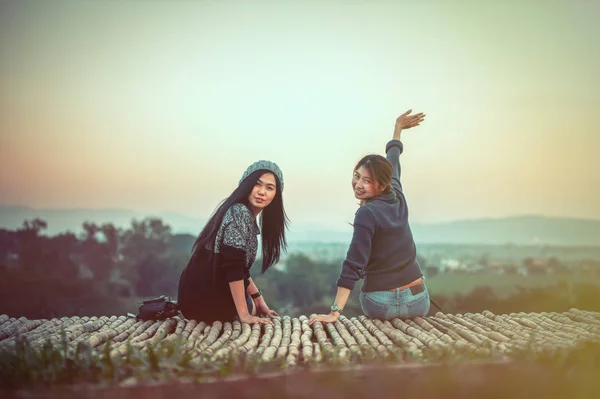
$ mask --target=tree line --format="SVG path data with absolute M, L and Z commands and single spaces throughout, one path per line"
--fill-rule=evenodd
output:
M 170 227 L 154 217 L 141 220 L 133 220 L 128 228 L 117 228 L 112 223 L 100 224 L 85 222 L 79 235 L 69 232 L 53 236 L 43 235 L 48 223 L 41 219 L 27 220 L 16 230 L 0 229 L 0 312 L 8 313 L 3 309 L 15 310 L 16 316 L 37 317 L 61 316 L 65 313 L 99 312 L 104 314 L 118 308 L 123 298 L 135 298 L 176 293 L 179 275 L 189 255 L 184 249 L 194 237 L 183 235 L 173 235 Z
M 173 234 L 170 227 L 157 218 L 133 220 L 128 228 L 117 228 L 112 223 L 98 224 L 85 221 L 79 234 L 67 232 L 53 236 L 44 235 L 47 223 L 42 219 L 26 220 L 20 228 L 13 230 L 0 229 L 0 312 L 16 317 L 45 318 L 78 315 L 105 315 L 135 313 L 140 300 L 165 294 L 176 298 L 179 277 L 188 260 L 195 237 L 187 234 Z M 295 316 L 328 311 L 334 297 L 342 259 L 329 262 L 317 260 L 303 253 L 292 253 L 287 256 L 279 267 L 272 268 L 264 275 L 260 275 L 260 257 L 252 268 L 253 279 L 262 290 L 269 305 L 280 313 Z M 488 310 L 497 313 L 536 311 L 563 311 L 571 307 L 600 311 L 600 298 L 597 294 L 598 286 L 593 284 L 571 284 L 563 283 L 553 287 L 537 288 L 522 288 L 509 298 L 498 297 L 491 287 L 482 286 L 469 293 L 448 297 L 432 293 L 435 300 L 448 312 L 458 313 Z M 361 315 L 359 297 L 360 281 L 353 291 L 345 310 L 348 316 Z M 420 258 L 420 264 L 427 265 L 426 259 Z

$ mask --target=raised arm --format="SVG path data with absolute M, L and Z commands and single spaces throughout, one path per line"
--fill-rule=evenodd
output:
M 393 189 L 399 193 L 402 193 L 402 186 L 400 178 L 401 176 L 401 170 L 399 158 L 400 155 L 403 151 L 403 145 L 400 139 L 402 130 L 411 128 L 419 125 L 423 121 L 425 116 L 422 112 L 414 115 L 409 115 L 413 110 L 409 110 L 399 116 L 396 120 L 394 132 L 392 140 L 386 145 L 386 157 L 392 165 L 392 183 Z

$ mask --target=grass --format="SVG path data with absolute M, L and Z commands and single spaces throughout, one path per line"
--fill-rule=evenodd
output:
M 69 386 L 103 388 L 144 385 L 157 383 L 170 384 L 183 382 L 196 383 L 214 382 L 233 377 L 251 377 L 253 381 L 262 376 L 290 370 L 282 358 L 263 363 L 258 357 L 238 352 L 233 352 L 219 360 L 201 355 L 194 359 L 183 350 L 181 341 L 163 342 L 143 350 L 129 346 L 125 356 L 110 356 L 110 342 L 93 350 L 84 344 L 78 345 L 75 351 L 70 350 L 67 340 L 63 339 L 58 347 L 48 343 L 38 350 L 33 349 L 26 340 L 18 340 L 16 347 L 10 350 L 4 349 L 0 351 L 0 386 L 6 389 L 45 389 Z M 391 356 L 387 358 L 367 358 L 355 359 L 361 366 L 348 368 L 349 364 L 335 347 L 319 363 L 309 362 L 293 369 L 299 372 L 321 370 L 321 373 L 313 374 L 314 382 L 302 387 L 295 380 L 288 380 L 284 376 L 272 383 L 262 382 L 257 385 L 266 388 L 270 384 L 275 384 L 284 394 L 288 390 L 285 386 L 290 383 L 299 389 L 316 391 L 318 384 L 326 384 L 328 392 L 336 386 L 341 391 L 347 391 L 351 397 L 358 392 L 365 392 L 365 386 L 382 392 L 378 386 L 392 386 L 390 381 L 373 382 L 381 379 L 381 374 L 389 376 L 394 381 L 407 375 L 406 369 L 397 369 L 398 365 L 418 364 L 416 370 L 423 370 L 423 366 L 429 365 L 437 369 L 423 372 L 430 377 L 426 380 L 418 376 L 404 382 L 412 387 L 417 379 L 428 387 L 426 391 L 438 395 L 464 385 L 462 379 L 472 380 L 474 372 L 484 379 L 489 379 L 491 386 L 485 389 L 504 389 L 517 383 L 530 390 L 532 386 L 525 386 L 524 372 L 536 376 L 536 382 L 545 378 L 562 378 L 567 383 L 573 383 L 579 391 L 594 392 L 600 388 L 597 376 L 600 371 L 600 343 L 582 343 L 577 347 L 569 349 L 547 349 L 542 352 L 529 348 L 510 355 L 516 362 L 505 363 L 506 358 L 497 353 L 489 356 L 477 355 L 461 350 L 446 351 L 434 350 L 424 351 L 422 359 L 412 362 L 408 356 Z M 371 381 L 363 381 L 362 386 L 348 377 L 357 371 L 362 370 Z M 469 374 L 457 374 L 456 369 L 473 368 Z M 500 373 L 490 364 L 505 364 Z M 324 371 L 330 380 L 322 379 Z M 468 385 L 477 385 L 477 381 L 471 381 Z M 355 391 L 350 391 L 349 386 L 355 386 Z M 316 397 L 327 397 L 321 393 Z

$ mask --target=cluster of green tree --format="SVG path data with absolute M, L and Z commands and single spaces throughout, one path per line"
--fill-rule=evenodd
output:
M 179 277 L 188 260 L 194 237 L 189 235 L 172 235 L 170 227 L 158 219 L 149 218 L 139 221 L 134 220 L 127 229 L 117 229 L 111 224 L 84 223 L 82 234 L 65 233 L 53 237 L 41 234 L 48 225 L 42 220 L 25 221 L 22 227 L 14 231 L 0 230 L 0 313 L 31 318 L 45 318 L 78 315 L 102 315 L 135 312 L 140 299 L 161 295 L 176 297 Z M 263 291 L 268 304 L 282 314 L 293 316 L 327 312 L 334 298 L 342 260 L 327 262 L 319 261 L 302 253 L 294 253 L 287 256 L 282 264 L 260 275 L 260 258 L 252 269 L 253 279 Z M 600 311 L 600 298 L 597 284 L 562 283 L 552 287 L 536 288 L 520 288 L 511 297 L 500 296 L 490 287 L 482 286 L 469 293 L 444 296 L 432 291 L 433 298 L 448 312 L 456 313 L 490 311 L 498 313 L 541 311 L 563 311 L 572 307 Z M 360 281 L 353 291 L 345 310 L 347 316 L 361 315 L 359 300 Z M 420 259 L 420 264 L 427 265 L 426 259 Z
M 442 308 L 444 312 L 453 313 L 480 312 L 488 310 L 498 314 L 517 312 L 561 312 L 573 308 L 600 311 L 600 289 L 597 283 L 570 282 L 558 279 L 556 284 L 542 287 L 517 286 L 514 293 L 507 297 L 495 291 L 491 286 L 483 284 L 470 292 L 462 294 L 445 295 L 429 291 L 432 297 Z M 308 315 L 312 313 L 328 312 L 336 291 L 336 280 L 339 275 L 341 261 L 328 263 L 323 263 L 312 260 L 304 254 L 293 254 L 286 259 L 285 271 L 270 270 L 263 276 L 255 276 L 254 279 L 258 286 L 262 288 L 271 307 L 291 316 Z M 359 299 L 361 282 L 358 282 L 350 297 L 344 313 L 349 316 L 356 316 L 361 314 Z M 439 310 L 432 305 L 429 314 L 433 314 Z M 422 258 L 419 263 L 426 264 Z M 444 279 L 443 274 L 437 277 Z M 259 270 L 257 266 L 252 270 Z
M 38 219 L 24 222 L 22 227 L 14 231 L 0 230 L 0 313 L 29 317 L 49 317 L 79 314 L 105 314 L 113 312 L 136 311 L 130 307 L 123 309 L 132 302 L 122 301 L 126 297 L 134 298 L 176 293 L 179 276 L 188 259 L 191 236 L 173 235 L 170 228 L 159 219 L 148 218 L 140 221 L 133 220 L 129 228 L 119 229 L 110 224 L 83 223 L 83 233 L 78 236 L 69 232 L 50 237 L 41 233 L 48 227 L 45 221 Z

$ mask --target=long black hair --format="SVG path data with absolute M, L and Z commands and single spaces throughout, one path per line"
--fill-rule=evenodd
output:
M 279 261 L 281 252 L 287 250 L 287 245 L 285 233 L 289 220 L 284 210 L 281 186 L 279 179 L 275 175 L 276 185 L 276 192 L 275 196 L 269 205 L 261 211 L 260 221 L 262 244 L 262 265 L 261 274 L 264 274 L 266 270 Z M 240 184 L 216 209 L 194 243 L 192 253 L 207 246 L 213 247 L 217 233 L 221 225 L 223 219 L 228 209 L 236 203 L 242 203 L 249 208 L 248 198 L 261 175 L 270 171 L 265 169 L 261 169 L 252 173 L 240 183 Z

